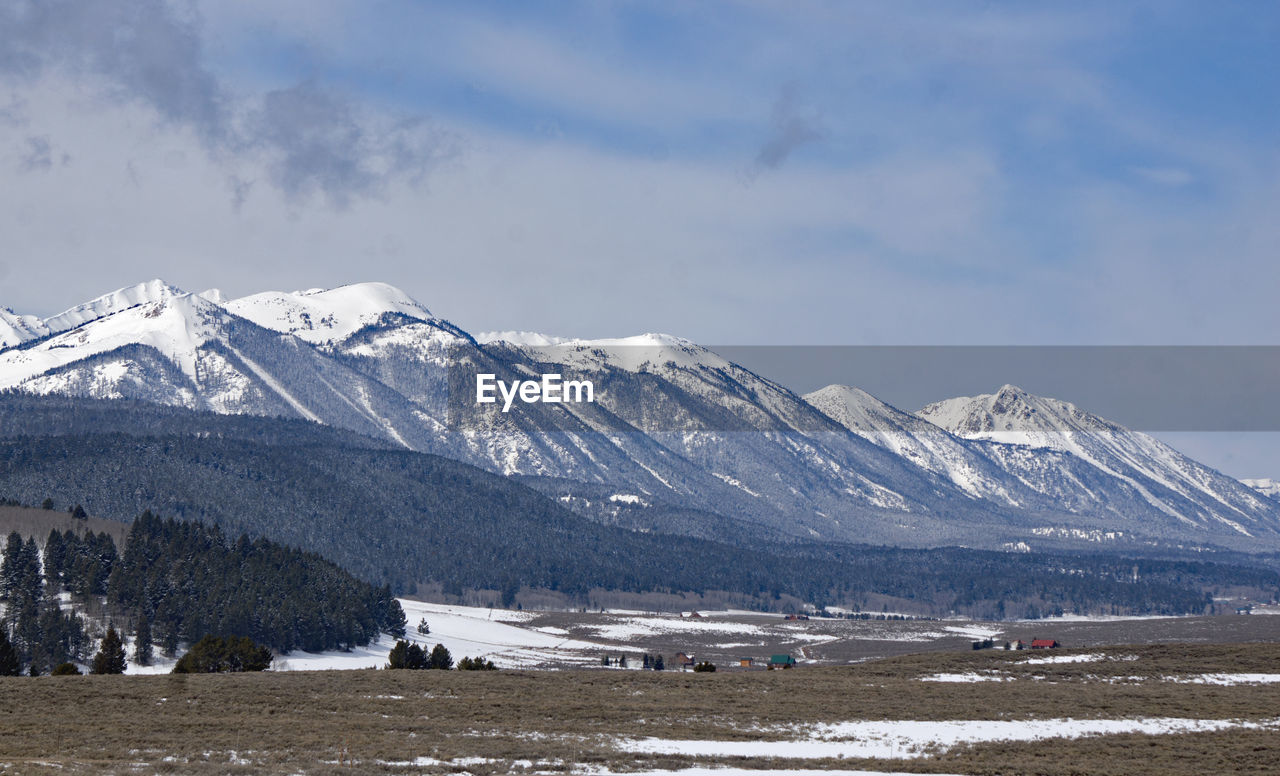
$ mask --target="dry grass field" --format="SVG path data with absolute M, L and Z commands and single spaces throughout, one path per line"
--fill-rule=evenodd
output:
M 676 768 L 717 763 L 777 770 L 796 767 L 986 774 L 1140 774 L 1275 773 L 1280 761 L 1280 683 L 1204 684 L 1204 675 L 1280 674 L 1280 645 L 1127 646 L 1047 652 L 963 652 L 910 655 L 851 666 L 705 674 L 603 670 L 524 672 L 357 671 L 242 675 L 0 678 L 0 773 L 276 774 L 597 772 Z M 619 748 L 619 741 L 636 739 L 795 740 L 815 725 L 863 720 L 1125 720 L 1138 718 L 1255 721 L 1264 728 L 1158 735 L 1129 734 L 1019 742 L 994 741 L 938 749 L 931 756 L 906 759 L 788 759 L 772 757 L 698 759 L 687 754 L 633 754 Z M 989 681 L 928 681 L 941 675 L 996 678 Z

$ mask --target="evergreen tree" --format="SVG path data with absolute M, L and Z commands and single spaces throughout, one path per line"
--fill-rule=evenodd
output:
M 657 655 L 653 665 L 653 670 L 660 671 L 665 669 L 664 661 L 662 655 Z
M 268 669 L 273 659 L 270 648 L 256 644 L 247 637 L 221 637 L 206 635 L 193 645 L 174 667 L 173 673 L 255 672 Z
M 146 617 L 139 617 L 135 631 L 134 646 L 134 662 L 142 666 L 149 666 L 153 659 L 153 644 L 151 630 L 149 622 Z
M 123 674 L 127 664 L 124 646 L 114 627 L 109 626 L 97 654 L 93 657 L 91 674 Z
M 426 668 L 440 670 L 450 670 L 453 666 L 453 660 L 448 650 L 441 644 L 437 644 L 432 650 L 427 660 Z
M 395 644 L 388 654 L 388 662 L 386 665 L 386 669 L 399 670 L 407 669 L 407 652 L 409 643 L 403 640 L 397 640 Z
M 51 530 L 44 549 L 44 566 L 46 589 L 54 593 L 63 590 L 62 576 L 66 552 L 66 543 L 62 534 L 56 530 Z
M 0 601 L 11 601 L 21 585 L 21 573 L 20 569 L 23 543 L 21 535 L 14 531 L 8 536 L 3 555 L 3 559 L 0 563 Z
M 70 662 L 64 662 L 55 666 L 49 674 L 53 676 L 81 675 L 81 672 L 75 664 Z
M 428 658 L 421 646 L 415 643 L 410 645 L 407 651 L 406 664 L 406 668 L 414 670 L 421 670 L 428 667 Z
M 16 650 L 11 642 L 6 628 L 0 626 L 0 676 L 18 676 L 21 672 L 21 664 Z
M 498 670 L 496 666 L 491 660 L 487 660 L 482 657 L 470 658 L 472 657 L 463 657 L 457 664 L 457 669 L 461 671 L 473 671 L 477 670 L 486 671 Z
M 19 654 L 19 659 L 24 663 L 29 663 L 39 650 L 41 639 L 41 632 L 39 618 L 39 606 L 36 600 L 28 598 L 24 598 L 10 603 L 10 613 L 17 607 L 13 630 L 13 643 Z

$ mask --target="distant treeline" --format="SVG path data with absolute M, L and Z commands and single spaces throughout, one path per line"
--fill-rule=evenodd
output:
M 33 539 L 24 540 L 16 532 L 9 535 L 0 567 L 0 600 L 6 604 L 3 626 L 23 665 L 43 673 L 66 661 L 85 662 L 91 651 L 93 625 L 60 602 L 62 592 L 104 620 L 129 624 L 137 662 L 148 663 L 152 643 L 172 656 L 182 642 L 193 643 L 207 635 L 246 637 L 283 653 L 297 648 L 314 651 L 368 644 L 380 631 L 403 635 L 404 614 L 387 587 L 373 587 L 319 556 L 246 536 L 229 543 L 217 527 L 160 519 L 146 512 L 132 523 L 122 554 L 107 533 L 51 531 L 42 551 Z

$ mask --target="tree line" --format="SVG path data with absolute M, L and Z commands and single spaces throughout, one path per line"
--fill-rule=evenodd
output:
M 0 622 L 0 673 L 49 673 L 65 664 L 88 663 L 99 640 L 93 624 L 77 610 L 92 612 L 110 625 L 100 643 L 112 668 L 123 659 L 123 641 L 115 626 L 121 624 L 132 637 L 134 662 L 144 666 L 152 661 L 155 647 L 172 658 L 183 642 L 197 644 L 205 636 L 245 638 L 261 647 L 283 653 L 296 649 L 318 651 L 369 644 L 380 632 L 404 635 L 404 613 L 387 586 L 372 586 L 314 554 L 242 535 L 232 543 L 218 527 L 158 518 L 147 512 L 133 522 L 122 553 L 118 552 L 113 538 L 103 533 L 52 530 L 43 546 L 14 532 L 8 536 L 0 563 L 0 602 L 5 606 Z

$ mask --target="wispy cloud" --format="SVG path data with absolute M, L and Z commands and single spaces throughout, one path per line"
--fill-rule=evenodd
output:
M 819 118 L 816 113 L 802 104 L 798 95 L 799 88 L 794 84 L 787 84 L 781 91 L 773 106 L 770 134 L 759 149 L 752 163 L 745 171 L 745 179 L 751 183 L 763 170 L 775 170 L 784 163 L 794 150 L 804 145 L 820 141 L 825 136 Z
M 0 9 L 0 74 L 32 84 L 49 75 L 72 75 L 81 87 L 97 86 L 104 98 L 141 103 L 155 112 L 160 120 L 193 132 L 213 159 L 228 161 L 247 154 L 263 158 L 269 171 L 268 182 L 295 199 L 318 195 L 335 207 L 347 207 L 353 199 L 380 195 L 392 181 L 420 182 L 435 163 L 451 154 L 450 138 L 419 114 L 395 118 L 376 112 L 338 90 L 307 81 L 260 95 L 239 93 L 205 65 L 201 20 L 193 7 L 157 0 L 117 3 L 84 3 L 73 0 L 16 0 Z M 47 135 L 29 139 L 24 169 L 49 169 Z M 233 203 L 243 203 L 251 188 L 236 184 L 230 193 Z

